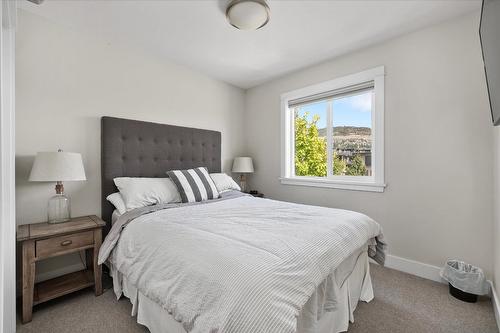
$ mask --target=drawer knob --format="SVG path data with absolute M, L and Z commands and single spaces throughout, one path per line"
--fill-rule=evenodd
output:
M 66 240 L 60 243 L 61 246 L 66 246 L 72 244 L 72 240 Z

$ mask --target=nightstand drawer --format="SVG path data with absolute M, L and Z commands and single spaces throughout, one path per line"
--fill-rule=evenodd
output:
M 35 249 L 37 258 L 50 257 L 48 256 L 58 255 L 59 253 L 78 248 L 88 246 L 94 245 L 94 235 L 93 231 L 87 231 L 78 233 L 60 236 L 48 239 L 36 241 Z

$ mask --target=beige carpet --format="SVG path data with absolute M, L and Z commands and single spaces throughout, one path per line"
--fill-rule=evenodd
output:
M 372 265 L 372 273 L 376 299 L 369 303 L 360 303 L 355 313 L 355 323 L 350 326 L 349 333 L 360 333 L 437 332 L 446 332 L 483 333 L 498 332 L 490 299 L 483 298 L 476 304 L 465 303 L 455 299 L 448 294 L 447 286 L 392 270 Z M 23 326 L 18 322 L 17 331 L 22 333 L 33 332 L 107 332 L 148 332 L 145 328 L 137 324 L 130 314 L 132 305 L 125 299 L 116 302 L 112 290 L 107 290 L 101 297 L 94 297 L 92 290 L 88 289 L 35 307 L 32 322 Z

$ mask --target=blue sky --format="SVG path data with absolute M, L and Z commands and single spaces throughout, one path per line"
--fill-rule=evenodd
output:
M 333 102 L 333 118 L 334 126 L 346 126 L 371 127 L 371 104 L 372 92 L 370 91 L 362 94 L 336 99 Z M 307 110 L 309 113 L 309 118 L 311 119 L 313 115 L 317 114 L 321 117 L 318 123 L 318 128 L 326 128 L 327 102 L 320 102 L 314 104 L 301 107 L 299 111 L 299 115 L 303 115 Z

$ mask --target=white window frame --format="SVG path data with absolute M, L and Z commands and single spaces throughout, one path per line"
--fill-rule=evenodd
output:
M 296 185 L 376 192 L 383 192 L 386 186 L 384 179 L 384 89 L 385 67 L 381 66 L 369 70 L 313 85 L 282 94 L 281 101 L 281 183 L 287 185 Z M 303 176 L 295 176 L 294 137 L 294 109 L 289 107 L 290 101 L 299 99 L 362 84 L 367 82 L 373 82 L 374 98 L 372 105 L 372 176 L 333 176 L 330 171 L 326 177 Z M 328 125 L 328 132 L 331 136 L 331 130 Z

